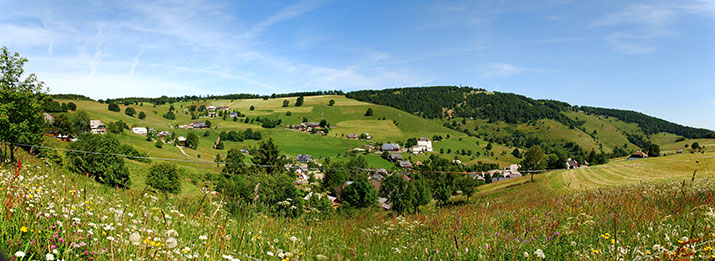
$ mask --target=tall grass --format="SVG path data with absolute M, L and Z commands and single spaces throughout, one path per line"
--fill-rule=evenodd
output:
M 375 209 L 364 211 L 341 210 L 330 213 L 307 213 L 298 218 L 273 217 L 252 211 L 250 204 L 234 215 L 227 213 L 222 195 L 205 189 L 199 196 L 167 196 L 142 189 L 119 190 L 99 185 L 87 177 L 54 169 L 42 162 L 28 163 L 18 174 L 11 169 L 0 170 L 0 250 L 18 260 L 43 260 L 47 258 L 71 260 L 220 259 L 307 259 L 352 260 L 531 259 L 540 258 L 573 260 L 592 259 L 636 259 L 715 258 L 713 250 L 715 215 L 713 208 L 715 181 L 709 179 L 664 183 L 650 183 L 567 194 L 550 194 L 537 183 L 526 183 L 497 194 L 486 194 L 460 205 L 439 209 L 430 204 L 417 215 L 394 217 L 389 213 Z

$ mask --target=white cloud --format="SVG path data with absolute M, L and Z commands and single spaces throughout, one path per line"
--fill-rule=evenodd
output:
M 484 78 L 497 77 L 504 77 L 516 75 L 525 72 L 525 69 L 519 67 L 515 65 L 506 63 L 489 63 L 487 67 L 486 71 L 479 75 Z
M 605 40 L 617 50 L 627 54 L 647 54 L 656 51 L 655 40 L 666 37 L 679 34 L 674 25 L 680 17 L 690 15 L 702 15 L 711 16 L 715 15 L 715 1 L 709 0 L 690 0 L 690 1 L 637 3 L 630 4 L 621 9 L 603 16 L 592 23 L 593 26 L 600 27 L 616 27 L 621 29 L 606 36 Z

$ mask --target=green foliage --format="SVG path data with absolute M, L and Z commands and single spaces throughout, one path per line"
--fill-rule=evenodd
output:
M 245 163 L 245 155 L 238 149 L 234 148 L 229 150 L 226 157 L 224 161 L 225 163 L 222 173 L 230 175 L 237 174 L 246 174 L 248 170 L 247 166 Z
M 521 158 L 522 157 L 521 153 L 518 148 L 514 148 L 514 149 L 511 154 L 515 157 L 517 158 Z
M 288 107 L 289 105 L 289 101 L 288 100 L 284 100 L 282 106 L 283 107 Z
M 109 123 L 108 125 L 107 123 L 107 129 L 109 133 L 118 134 L 123 133 L 124 130 L 128 130 L 129 128 L 127 124 L 120 120 L 118 121 Z
M 162 192 L 167 193 L 179 193 L 180 191 L 179 173 L 180 171 L 178 167 L 174 164 L 168 163 L 161 163 L 152 165 L 146 178 L 146 184 L 151 187 Z
M 584 106 L 579 108 L 588 114 L 604 115 L 605 116 L 614 117 L 628 123 L 636 123 L 643 131 L 647 135 L 656 134 L 660 132 L 666 132 L 675 134 L 689 138 L 694 138 L 714 135 L 712 130 L 688 127 L 643 114 L 638 112 L 632 111 L 612 109 L 599 108 Z M 643 147 L 642 148 L 647 149 L 647 147 Z
M 79 134 L 87 132 L 91 131 L 90 130 L 90 120 L 88 114 L 84 111 L 78 111 L 74 116 L 72 120 L 72 128 L 74 131 L 74 133 Z
M 140 113 L 139 111 L 138 118 L 143 120 L 144 118 L 145 120 L 146 116 L 145 112 L 141 111 Z
M 304 101 L 304 97 L 303 96 L 299 96 L 296 101 L 295 104 L 296 107 L 301 106 L 302 106 Z
M 163 141 L 162 143 L 161 139 L 157 139 L 155 143 L 155 147 L 161 149 L 163 146 Z
M 381 188 L 380 187 L 379 195 L 387 199 L 387 203 L 391 204 L 391 209 L 398 214 L 411 211 L 414 209 L 417 198 L 417 192 L 414 186 L 409 183 L 406 179 L 404 179 L 402 174 L 394 174 L 386 177 Z
M 660 146 L 654 143 L 648 147 L 647 153 L 649 157 L 656 157 L 660 156 Z
M 352 184 L 348 185 L 342 193 L 342 198 L 353 207 L 359 208 L 363 208 L 375 205 L 378 197 L 377 193 L 372 185 L 368 182 L 367 178 L 363 175 L 358 175 L 356 179 Z
M 282 155 L 281 157 L 278 147 L 271 138 L 266 141 L 261 141 L 253 158 L 251 159 L 254 164 L 265 166 L 266 172 L 274 174 L 280 172 L 283 167 L 287 161 Z
M 121 110 L 118 104 L 113 103 L 109 103 L 108 106 L 108 110 L 111 111 L 116 112 L 120 112 Z
M 523 154 L 524 158 L 521 163 L 522 168 L 529 170 L 540 170 L 546 168 L 548 161 L 548 159 L 543 148 L 539 145 L 535 145 L 528 149 L 526 153 Z
M 29 144 L 37 144 L 41 143 L 43 130 L 46 125 L 42 111 L 42 104 L 47 97 L 44 93 L 44 83 L 38 80 L 34 73 L 28 75 L 25 79 L 20 79 L 24 74 L 23 66 L 28 60 L 16 53 L 12 55 L 5 46 L 0 49 L 0 87 L 0 141 L 7 142 Z M 14 160 L 14 145 L 10 144 L 10 152 L 11 160 Z
M 72 111 L 76 111 L 77 107 L 77 105 L 75 103 L 71 102 L 70 101 L 67 105 L 68 109 Z
M 255 110 L 255 106 L 251 105 L 249 109 L 250 110 L 252 111 Z
M 133 160 L 140 162 L 149 163 L 151 163 L 151 160 L 147 158 L 143 158 L 148 156 L 146 153 L 140 152 L 135 149 L 135 148 L 128 144 L 121 144 L 119 147 L 120 154 L 126 155 L 130 157 L 127 158 Z
M 171 120 L 175 120 L 176 118 L 176 116 L 173 111 L 169 111 L 168 113 L 162 115 L 163 118 Z
M 369 108 L 365 111 L 367 112 L 363 115 L 366 116 L 373 116 L 373 112 L 372 108 Z
M 136 115 L 136 111 L 135 109 L 131 107 L 127 107 L 126 109 L 125 107 L 125 114 L 131 117 L 135 117 L 133 116 Z
M 53 127 L 57 130 L 59 134 L 65 134 L 65 135 L 74 133 L 72 126 L 66 114 L 61 114 L 57 116 L 56 116 L 53 123 Z
M 186 147 L 192 148 L 193 149 L 197 149 L 199 144 L 199 137 L 192 131 L 188 133 L 186 139 Z
M 124 165 L 123 158 L 116 154 L 121 154 L 119 141 L 112 135 L 102 135 L 82 134 L 77 142 L 71 143 L 68 148 L 72 150 L 67 152 L 67 157 L 70 168 L 74 172 L 82 174 L 86 173 L 92 175 L 100 182 L 112 186 L 125 187 L 130 185 L 129 171 Z M 91 153 L 82 152 L 87 151 Z
M 333 99 L 329 100 L 328 105 L 329 106 L 334 106 L 335 105 L 335 101 L 336 100 Z

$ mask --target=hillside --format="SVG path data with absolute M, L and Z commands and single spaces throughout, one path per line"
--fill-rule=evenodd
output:
M 688 127 L 666 121 L 637 112 L 602 108 L 573 106 L 567 103 L 551 100 L 536 100 L 517 94 L 493 92 L 466 87 L 440 86 L 434 87 L 404 88 L 347 92 L 347 97 L 363 101 L 395 107 L 425 118 L 434 120 L 454 129 L 508 146 L 526 147 L 536 144 L 546 144 L 550 146 L 560 147 L 578 145 L 586 151 L 594 150 L 611 154 L 618 146 L 621 150 L 632 151 L 639 149 L 647 150 L 651 143 L 666 145 L 680 138 L 715 138 L 715 133 L 711 130 Z M 657 138 L 668 134 L 673 140 Z
M 212 149 L 221 132 L 253 130 L 261 133 L 263 139 L 273 139 L 284 154 L 293 158 L 299 154 L 309 154 L 322 163 L 328 158 L 342 160 L 354 148 L 367 144 L 377 144 L 389 142 L 405 143 L 408 138 L 441 136 L 444 140 L 434 143 L 435 153 L 450 160 L 456 158 L 467 164 L 496 163 L 502 166 L 520 162 L 510 154 L 511 148 L 496 144 L 492 147 L 493 156 L 484 149 L 488 142 L 445 127 L 440 124 L 391 107 L 371 104 L 337 95 L 305 96 L 303 106 L 294 106 L 297 97 L 204 100 L 200 99 L 155 105 L 137 101 L 128 105 L 118 104 L 120 112 L 108 111 L 108 104 L 85 99 L 55 99 L 59 103 L 75 102 L 78 111 L 86 111 L 90 119 L 98 119 L 106 124 L 122 120 L 130 128 L 134 126 L 152 128 L 158 131 L 172 131 L 178 136 L 186 136 L 191 131 L 175 127 L 192 122 L 189 106 L 227 106 L 244 115 L 236 121 L 230 119 L 201 117 L 195 120 L 211 121 L 213 128 L 194 131 L 199 135 L 198 149 L 183 148 L 183 153 L 178 147 L 168 144 L 158 149 L 153 141 L 147 141 L 145 137 L 127 130 L 118 136 L 121 143 L 130 145 L 140 152 L 152 157 L 179 159 L 190 162 L 176 162 L 187 170 L 181 185 L 187 188 L 201 187 L 205 180 L 205 175 L 220 172 L 220 167 L 210 164 L 219 153 L 223 158 L 230 148 L 250 149 L 259 143 L 255 140 L 245 140 L 240 142 L 224 141 L 225 148 L 221 150 Z M 325 121 L 332 126 L 327 135 L 313 134 L 291 129 L 290 125 L 300 124 L 304 118 L 311 122 Z M 126 159 L 129 166 L 134 187 L 141 188 L 149 164 Z M 379 154 L 364 152 L 369 164 L 373 168 L 395 168 L 394 164 L 381 158 Z M 255 121 L 256 117 L 281 121 L 281 125 L 271 128 L 262 127 L 261 122 Z M 373 137 L 371 141 L 346 139 L 346 135 L 368 133 Z M 135 109 L 137 114 L 144 112 L 147 118 L 130 117 L 123 112 L 129 107 Z M 172 105 L 176 111 L 174 121 L 161 116 L 168 112 Z M 425 160 L 429 155 L 402 154 L 413 160 Z M 65 147 L 67 142 L 51 140 L 52 146 Z M 56 116 L 67 114 L 71 119 L 77 113 L 72 111 L 64 113 L 52 113 Z M 373 116 L 364 116 L 368 108 L 373 110 Z M 472 156 L 462 155 L 461 150 L 473 152 Z M 290 102 L 289 106 L 283 107 L 284 99 Z M 332 106 L 327 106 L 330 100 L 336 103 Z M 246 124 L 245 119 L 255 120 Z

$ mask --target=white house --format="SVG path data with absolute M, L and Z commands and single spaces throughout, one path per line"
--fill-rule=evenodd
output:
M 107 130 L 106 127 L 106 126 L 102 121 L 98 120 L 90 120 L 90 128 L 92 133 L 95 134 L 105 134 Z
M 133 127 L 132 129 L 132 133 L 133 132 L 140 135 L 147 135 L 147 128 L 145 127 Z
M 432 152 L 433 150 L 432 143 L 429 139 L 425 137 L 422 137 L 417 140 L 417 145 L 413 148 L 413 152 Z

